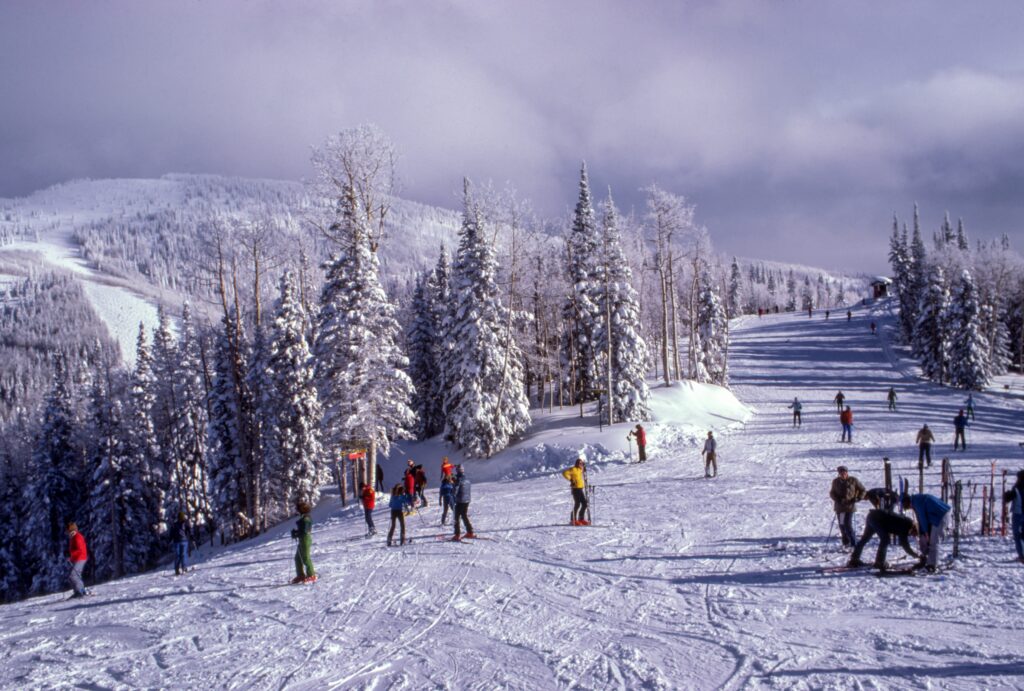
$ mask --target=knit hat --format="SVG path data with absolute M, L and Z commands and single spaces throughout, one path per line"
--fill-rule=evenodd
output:
M 848 468 L 844 465 L 841 465 L 837 467 L 837 472 L 841 473 L 845 473 L 848 472 Z

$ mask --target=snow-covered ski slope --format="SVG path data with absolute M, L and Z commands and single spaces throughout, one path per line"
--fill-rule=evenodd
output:
M 382 535 L 366 541 L 361 514 L 329 495 L 318 511 L 313 554 L 321 580 L 312 586 L 290 586 L 293 547 L 284 524 L 256 541 L 207 555 L 194 573 L 178 579 L 166 571 L 97 586 L 93 597 L 77 603 L 49 595 L 0 608 L 0 684 L 6 688 L 80 687 L 85 688 L 169 687 L 250 689 L 431 688 L 670 688 L 675 689 L 1020 688 L 1024 681 L 1024 571 L 1007 539 L 970 537 L 963 546 L 964 557 L 946 575 L 879 579 L 866 572 L 822 576 L 817 569 L 845 561 L 835 536 L 826 544 L 832 514 L 827 492 L 836 465 L 843 463 L 870 488 L 882 483 L 882 455 L 893 457 L 897 474 L 915 476 L 915 430 L 927 420 L 938 434 L 937 457 L 947 453 L 960 394 L 911 378 L 891 362 L 882 337 L 869 334 L 870 319 L 888 325 L 887 312 L 856 310 L 852 321 L 792 315 L 744 318 L 733 325 L 732 378 L 737 397 L 759 411 L 743 428 L 720 434 L 719 478 L 705 480 L 694 435 L 651 424 L 650 460 L 645 466 L 623 463 L 625 425 L 587 452 L 603 460 L 590 474 L 598 487 L 592 528 L 570 528 L 568 483 L 536 463 L 520 478 L 476 482 L 470 516 L 484 541 L 441 542 L 435 485 L 429 489 L 430 507 L 410 519 L 411 546 L 387 549 Z M 1014 471 L 1021 466 L 1021 402 L 994 394 L 981 394 L 967 452 L 953 455 L 954 471 L 964 481 L 986 478 L 991 460 Z M 546 443 L 575 447 L 595 437 L 566 414 L 545 423 Z M 855 414 L 854 444 L 840 444 L 832 397 L 842 388 Z M 804 402 L 804 425 L 793 431 L 787 406 L 795 394 Z M 887 412 L 884 394 L 891 384 L 897 388 L 899 410 Z M 394 482 L 402 455 L 396 451 L 385 475 Z M 421 456 L 434 481 L 438 459 Z M 937 492 L 938 470 L 929 470 L 926 482 Z M 971 518 L 976 528 L 981 498 L 974 497 Z M 376 511 L 378 529 L 386 528 L 386 511 Z M 904 560 L 898 547 L 889 559 Z

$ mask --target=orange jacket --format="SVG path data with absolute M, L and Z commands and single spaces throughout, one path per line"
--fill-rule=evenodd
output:
M 852 410 L 844 410 L 840 415 L 840 422 L 843 424 L 852 424 L 853 418 Z

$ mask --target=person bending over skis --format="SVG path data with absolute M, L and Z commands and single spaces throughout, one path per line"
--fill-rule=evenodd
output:
M 854 550 L 848 563 L 849 567 L 857 567 L 866 565 L 860 560 L 863 549 L 876 533 L 879 537 L 879 545 L 873 566 L 883 571 L 887 569 L 886 555 L 892 536 L 896 536 L 905 552 L 916 559 L 920 556 L 910 545 L 909 536 L 917 534 L 916 526 L 910 518 L 886 509 L 881 508 L 886 499 L 890 499 L 892 494 L 883 489 L 873 489 L 867 492 L 867 498 L 874 508 L 867 514 L 864 531 Z
M 585 489 L 585 463 L 582 458 L 578 458 L 573 466 L 562 472 L 563 477 L 570 482 L 571 491 L 574 503 L 571 518 L 571 524 L 575 526 L 585 526 L 590 524 L 586 519 L 586 510 L 588 506 Z

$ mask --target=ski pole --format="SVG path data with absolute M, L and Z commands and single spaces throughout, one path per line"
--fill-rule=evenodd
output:
M 823 547 L 827 548 L 831 538 L 832 532 L 834 528 L 837 518 L 836 514 L 833 514 L 832 522 L 830 524 L 829 532 Z

